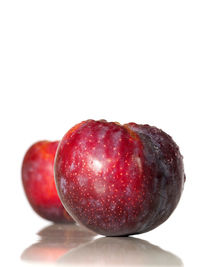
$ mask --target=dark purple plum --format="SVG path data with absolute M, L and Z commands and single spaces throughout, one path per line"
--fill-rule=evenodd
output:
M 182 192 L 185 178 L 184 173 L 182 157 L 177 146 L 170 136 L 157 128 L 146 125 L 138 125 L 134 123 L 130 123 L 123 125 L 113 122 L 88 120 L 77 125 L 67 132 L 61 141 L 56 154 L 55 163 L 55 176 L 57 189 L 61 200 L 68 213 L 78 222 L 92 230 L 100 234 L 108 236 L 123 236 L 142 233 L 153 229 L 165 221 L 170 215 L 176 207 Z

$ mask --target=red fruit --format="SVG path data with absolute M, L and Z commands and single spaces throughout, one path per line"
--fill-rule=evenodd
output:
M 55 176 L 57 188 L 62 202 L 64 206 L 74 219 L 97 233 L 109 236 L 119 236 L 143 233 L 156 227 L 165 221 L 170 215 L 175 208 L 180 198 L 183 189 L 184 179 L 184 174 L 182 157 L 177 146 L 169 135 L 158 129 L 147 125 L 139 125 L 132 123 L 123 126 L 117 123 L 102 121 L 98 121 L 88 120 L 77 125 L 66 134 L 61 141 L 58 148 L 55 161 Z
M 22 180 L 25 192 L 28 199 L 33 209 L 42 217 L 48 220 L 56 222 L 73 222 L 72 218 L 68 214 L 63 207 L 61 202 L 58 196 L 55 184 L 54 175 L 54 161 L 55 155 L 59 142 L 40 141 L 31 146 L 25 155 L 23 162 L 22 169 Z

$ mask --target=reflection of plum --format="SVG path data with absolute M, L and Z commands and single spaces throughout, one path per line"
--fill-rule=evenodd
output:
M 38 243 L 32 245 L 26 249 L 23 253 L 21 257 L 22 260 L 35 261 L 51 262 L 55 262 L 59 258 L 70 250 L 80 245 L 91 241 L 95 234 L 76 225 L 70 224 L 72 225 L 62 224 L 54 224 L 56 225 L 51 225 L 41 230 L 38 234 L 41 239 Z
M 158 247 L 153 245 L 148 242 L 143 240 L 130 237 L 122 237 L 120 238 L 101 238 L 96 240 L 77 249 L 75 249 L 63 256 L 58 260 L 58 263 L 63 264 L 75 264 L 86 266 L 86 265 L 97 266 L 108 266 L 112 265 L 129 266 L 183 266 L 181 259 L 169 252 L 165 251 Z
M 52 242 L 63 243 L 67 246 L 71 247 L 72 243 L 73 240 L 76 244 L 76 242 L 87 241 L 91 241 L 91 240 L 96 234 L 93 232 L 81 226 L 70 224 L 69 225 L 65 224 L 53 224 L 41 230 L 38 234 L 41 237 L 42 241 L 48 241 Z
M 23 253 L 21 257 L 22 260 L 31 261 L 52 262 L 54 262 L 60 257 L 64 254 L 67 253 L 67 248 L 63 245 L 53 244 L 49 245 L 51 244 L 40 242 L 42 243 L 37 243 L 32 245 L 26 249 Z

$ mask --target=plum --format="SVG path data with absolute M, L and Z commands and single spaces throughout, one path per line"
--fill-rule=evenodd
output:
M 185 179 L 183 164 L 183 160 L 178 147 L 170 136 L 155 127 L 130 123 L 124 125 L 114 122 L 88 120 L 80 123 L 67 132 L 62 139 L 58 148 L 55 159 L 55 177 L 57 189 L 61 200 L 64 206 L 71 216 L 79 223 L 100 234 L 108 236 L 124 236 L 142 233 L 152 230 L 166 220 L 176 207 L 181 195 Z
M 46 219 L 54 222 L 65 223 L 70 223 L 74 222 L 73 220 L 64 208 L 61 202 L 57 193 L 54 177 L 54 161 L 55 155 L 58 145 L 58 141 L 53 142 L 47 141 L 39 141 L 31 146 L 26 153 L 23 160 L 22 169 L 22 180 L 24 189 L 29 202 L 32 207 L 37 214 Z

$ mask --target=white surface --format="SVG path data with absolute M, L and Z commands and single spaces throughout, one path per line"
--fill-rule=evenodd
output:
M 147 241 L 178 256 L 186 267 L 199 266 L 199 213 L 200 193 L 199 167 L 200 131 L 199 121 L 200 59 L 200 1 L 93 1 L 45 1 L 41 0 L 29 1 L 19 1 L 0 0 L 0 133 L 1 191 L 0 195 L 1 211 L 1 266 L 14 266 L 27 265 L 29 261 L 21 261 L 20 257 L 25 249 L 38 241 L 36 233 L 50 224 L 34 214 L 27 202 L 21 184 L 20 169 L 23 156 L 27 148 L 36 141 L 44 139 L 54 140 L 61 138 L 70 127 L 79 122 L 88 118 L 99 119 L 105 118 L 109 121 L 147 123 L 161 128 L 171 135 L 178 144 L 184 157 L 187 180 L 182 198 L 176 210 L 167 222 L 153 231 L 136 237 Z M 102 254 L 102 267 L 111 265 L 116 252 L 114 242 L 111 251 L 111 260 L 106 260 L 106 255 Z M 93 265 L 99 265 L 99 255 L 94 254 Z M 130 257 L 130 265 L 140 264 Z M 148 266 L 148 260 L 145 264 L 140 254 L 142 266 Z M 145 257 L 151 257 L 148 248 Z M 74 255 L 74 262 L 69 262 L 72 266 L 77 262 Z M 82 264 L 87 266 L 88 262 L 83 260 Z

